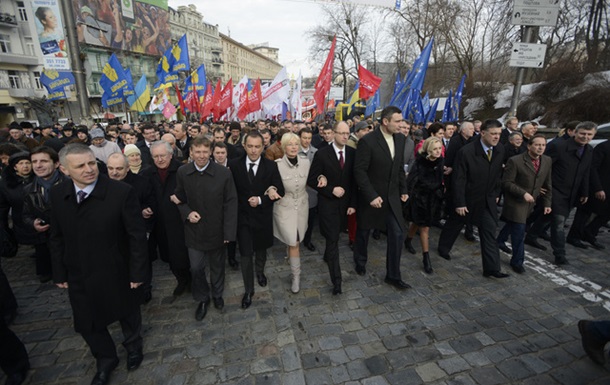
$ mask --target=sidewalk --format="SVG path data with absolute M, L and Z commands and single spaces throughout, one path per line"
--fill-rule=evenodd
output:
M 154 262 L 153 301 L 142 307 L 145 356 L 142 366 L 134 372 L 125 371 L 125 349 L 118 347 L 121 362 L 111 378 L 111 384 L 312 384 L 481 384 L 558 384 L 569 385 L 610 383 L 610 372 L 589 360 L 582 349 L 576 324 L 579 319 L 610 319 L 610 297 L 607 252 L 576 249 L 567 244 L 569 264 L 564 270 L 553 267 L 551 252 L 534 252 L 526 246 L 526 275 L 516 275 L 508 266 L 509 255 L 502 254 L 503 270 L 512 276 L 504 280 L 489 279 L 482 276 L 479 246 L 460 237 L 449 261 L 440 258 L 431 246 L 434 275 L 423 273 L 420 254 L 414 256 L 403 251 L 402 278 L 414 288 L 403 292 L 383 283 L 385 272 L 385 236 L 378 242 L 371 238 L 367 274 L 363 277 L 355 275 L 346 236 L 342 235 L 340 252 L 343 275 L 343 295 L 333 297 L 327 269 L 320 252 L 303 251 L 301 293 L 290 293 L 290 266 L 284 261 L 285 247 L 279 244 L 270 250 L 266 272 L 270 284 L 264 288 L 257 287 L 252 306 L 246 310 L 240 308 L 243 287 L 241 273 L 227 268 L 225 307 L 222 313 L 212 307 L 201 323 L 194 320 L 196 304 L 188 293 L 174 300 L 171 295 L 175 282 L 166 264 L 160 261 Z M 32 366 L 25 384 L 89 384 L 95 372 L 95 363 L 83 340 L 73 329 L 67 292 L 37 281 L 30 249 L 24 248 L 16 258 L 3 260 L 2 264 L 19 302 L 19 314 L 11 328 L 26 344 Z M 316 230 L 313 241 L 318 250 L 323 250 L 323 241 Z M 610 235 L 605 230 L 599 241 L 610 247 Z M 111 329 L 116 342 L 121 342 L 118 324 Z M 431 229 L 431 243 L 435 245 L 440 231 Z

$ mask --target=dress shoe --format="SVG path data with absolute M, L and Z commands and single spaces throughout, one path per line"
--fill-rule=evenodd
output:
M 559 266 L 563 265 L 569 265 L 569 261 L 564 257 L 558 258 L 556 256 L 554 264 Z
M 466 231 L 464 237 L 465 235 L 465 239 L 470 242 L 475 242 L 476 240 L 476 239 L 473 233 L 469 231 Z
M 358 264 L 355 268 L 356 273 L 361 276 L 364 276 L 366 273 L 366 268 L 363 266 L 358 266 Z
M 112 365 L 108 368 L 103 370 L 98 371 L 95 375 L 92 380 L 91 385 L 104 385 L 108 383 L 112 372 L 116 367 L 118 364 L 118 359 L 116 359 Z
M 228 262 L 231 268 L 236 271 L 237 270 L 239 269 L 239 265 L 236 259 L 234 257 L 232 258 L 228 258 Z
M 5 385 L 19 385 L 23 384 L 26 378 L 27 374 L 27 369 L 22 371 L 21 371 L 7 376 L 6 380 Z
M 580 320 L 578 323 L 578 328 L 581 335 L 583 348 L 589 357 L 596 363 L 600 365 L 604 365 L 605 361 L 604 346 L 605 348 L 606 341 L 598 337 L 594 336 L 590 330 L 592 321 Z
M 264 273 L 259 273 L 261 274 L 257 274 L 257 278 L 258 284 L 262 287 L 268 286 L 267 285 L 267 279 Z
M 498 272 L 484 272 L 483 275 L 484 277 L 493 278 L 498 278 L 498 279 L 510 277 L 509 276 L 508 274 L 497 271 Z
M 209 300 L 202 302 L 200 302 L 196 310 L 195 317 L 196 320 L 199 321 L 203 320 L 207 313 L 210 301 Z
M 577 239 L 572 239 L 568 238 L 567 240 L 566 238 L 566 243 L 573 245 L 575 247 L 582 249 L 588 249 L 588 246 L 584 244 L 581 240 Z
M 214 306 L 216 309 L 221 310 L 224 308 L 224 301 L 222 297 L 218 297 L 220 298 L 213 298 Z
M 552 241 L 551 240 L 551 238 L 549 234 L 547 233 L 543 233 L 539 235 L 539 239 L 540 238 L 548 242 Z
M 411 288 L 411 286 L 403 281 L 399 279 L 391 279 L 386 277 L 384 280 L 384 282 L 397 288 L 402 290 Z
M 503 242 L 498 242 L 498 245 L 499 249 L 508 254 L 511 254 L 512 252 L 512 250 Z
M 186 290 L 188 285 L 187 281 L 178 281 L 177 285 L 174 290 L 172 295 L 176 297 L 182 295 Z
M 342 294 L 341 284 L 335 284 L 333 287 L 332 293 L 333 295 L 337 295 Z
M 380 236 L 381 232 L 378 230 L 373 230 L 373 234 L 372 235 L 373 239 L 378 240 L 380 239 L 381 235 Z
M 547 249 L 544 245 L 540 244 L 537 240 L 529 239 L 530 238 L 525 238 L 524 243 L 525 244 L 533 247 L 543 251 L 546 251 Z
M 305 242 L 305 247 L 310 251 L 315 251 L 316 248 L 315 247 L 312 242 L 307 242 L 306 244 Z
M 128 353 L 127 358 L 127 370 L 130 371 L 137 369 L 141 364 L 143 360 L 144 355 L 141 349 L 137 349 Z
M 588 242 L 594 249 L 599 250 L 604 250 L 605 248 L 605 246 L 601 244 L 594 239 L 587 239 L 586 242 Z
M 451 255 L 448 253 L 444 253 L 439 250 L 437 250 L 438 254 L 443 258 L 447 260 L 451 260 Z
M 242 299 L 242 301 L 241 305 L 243 309 L 245 309 L 249 308 L 252 302 L 252 293 L 245 293 Z
M 513 265 L 511 265 L 512 270 L 519 274 L 521 274 L 525 273 L 525 270 L 523 266 Z
M 426 274 L 432 274 L 434 270 L 433 269 L 431 265 L 431 261 L 430 259 L 429 252 L 424 252 L 423 255 L 423 262 L 424 270 Z

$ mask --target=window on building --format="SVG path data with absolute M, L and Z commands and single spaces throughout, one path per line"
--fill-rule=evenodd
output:
M 0 52 L 7 53 L 12 53 L 11 48 L 10 35 L 0 34 Z
M 36 89 L 42 89 L 43 87 L 41 81 L 40 83 L 40 79 L 41 73 L 36 71 L 35 71 L 33 72 L 34 76 L 35 84 Z
M 10 87 L 14 89 L 21 88 L 21 83 L 19 73 L 18 71 L 8 71 L 8 72 Z
M 22 1 L 16 1 L 17 5 L 20 19 L 22 21 L 26 21 L 28 20 L 27 15 L 27 13 L 24 2 Z
M 36 56 L 36 53 L 34 44 L 31 38 L 26 38 L 26 55 L 31 56 Z

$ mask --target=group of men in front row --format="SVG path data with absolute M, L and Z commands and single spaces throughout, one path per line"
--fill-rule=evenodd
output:
M 165 142 L 158 141 L 147 144 L 154 166 L 139 175 L 131 174 L 126 157 L 119 153 L 109 155 L 107 165 L 109 178 L 99 173 L 95 156 L 89 147 L 72 143 L 61 150 L 58 158 L 48 151 L 43 151 L 52 163 L 68 176 L 51 189 L 50 249 L 53 259 L 53 277 L 57 286 L 68 290 L 73 311 L 75 330 L 83 336 L 97 361 L 97 372 L 91 384 L 105 384 L 118 362 L 115 345 L 106 327 L 118 319 L 122 327 L 129 371 L 137 368 L 143 359 L 140 306 L 151 278 L 148 250 L 146 221 L 153 213 L 165 236 L 155 235 L 156 246 L 165 250 L 178 283 L 174 293 L 181 294 L 189 284 L 197 304 L 196 320 L 204 319 L 211 301 L 218 310 L 224 308 L 225 247 L 231 242 L 238 241 L 245 292 L 241 304 L 244 309 L 252 304 L 255 274 L 260 287 L 268 284 L 264 269 L 267 249 L 273 244 L 272 225 L 272 206 L 285 192 L 276 163 L 263 157 L 263 137 L 256 131 L 250 131 L 243 141 L 245 154 L 222 165 L 212 159 L 213 143 L 205 137 L 193 138 L 189 147 L 191 162 L 183 165 L 172 158 L 173 148 Z M 498 197 L 504 192 L 503 216 L 508 224 L 513 249 L 512 268 L 519 273 L 523 272 L 523 246 L 526 220 L 538 199 L 543 211 L 528 234 L 532 237 L 550 220 L 552 244 L 557 264 L 566 264 L 563 225 L 570 209 L 587 199 L 592 150 L 588 144 L 596 130 L 596 124 L 585 122 L 576 127 L 574 138 L 554 140 L 547 148 L 545 138 L 537 135 L 529 140 L 527 152 L 510 159 L 503 169 L 504 148 L 498 144 L 502 130 L 501 122 L 489 119 L 481 127 L 481 134 L 464 144 L 453 163 L 450 192 L 454 208 L 443 228 L 439 242 L 439 254 L 449 260 L 452 246 L 467 219 L 477 227 L 481 241 L 484 277 L 503 278 L 509 276 L 501 272 L 498 241 L 496 237 Z M 386 271 L 385 282 L 400 289 L 410 288 L 401 278 L 400 261 L 405 227 L 401 205 L 408 200 L 404 164 L 407 139 L 400 131 L 403 120 L 400 108 L 388 107 L 381 112 L 381 128 L 359 138 L 357 151 L 345 146 L 350 131 L 346 123 L 338 122 L 334 128 L 334 142 L 314 156 L 307 185 L 318 191 L 320 226 L 327 243 L 325 256 L 333 284 L 333 294 L 340 294 L 341 274 L 338 247 L 339 234 L 346 228 L 348 210 L 355 208 L 358 220 L 354 255 L 355 271 L 360 275 L 366 275 L 368 238 L 372 228 L 387 231 Z M 157 196 L 155 208 L 146 203 L 146 191 L 151 186 Z M 49 227 L 36 218 L 34 225 Z

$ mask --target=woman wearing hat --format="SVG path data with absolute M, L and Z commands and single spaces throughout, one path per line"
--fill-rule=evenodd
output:
M 144 165 L 142 164 L 141 151 L 136 145 L 132 144 L 127 144 L 123 151 L 124 155 L 128 158 L 129 167 L 132 173 L 137 174 L 141 173 L 144 170 L 151 166 Z

